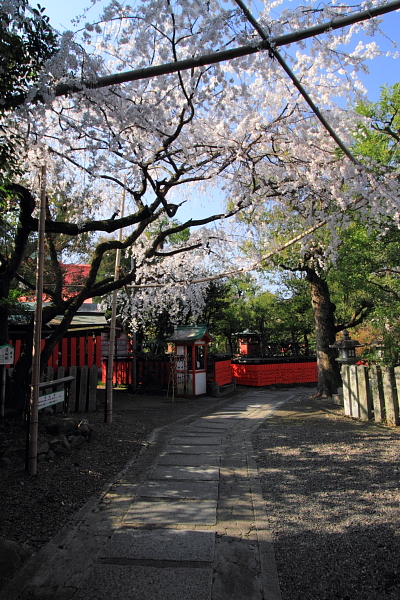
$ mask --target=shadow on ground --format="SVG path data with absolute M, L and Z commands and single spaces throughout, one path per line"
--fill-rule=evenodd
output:
M 400 431 L 370 423 L 364 423 L 344 417 L 340 408 L 304 397 L 299 401 L 293 401 L 285 405 L 263 424 L 253 437 L 269 523 L 272 530 L 283 600 L 397 600 L 400 596 L 400 503 L 399 480 Z

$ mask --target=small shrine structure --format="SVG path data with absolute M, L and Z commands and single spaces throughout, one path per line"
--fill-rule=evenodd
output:
M 207 346 L 213 339 L 207 329 L 206 325 L 191 325 L 187 326 L 178 326 L 173 334 L 165 340 L 174 344 L 174 350 L 171 367 L 171 381 L 174 386 L 177 395 L 192 396 L 196 396 L 206 394 L 207 388 Z
M 259 333 L 254 331 L 247 330 L 240 333 L 235 334 L 238 340 L 239 350 L 240 355 L 253 356 L 261 356 L 261 337 Z

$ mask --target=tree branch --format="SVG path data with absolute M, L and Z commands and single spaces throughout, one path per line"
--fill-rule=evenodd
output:
M 374 307 L 374 303 L 366 300 L 363 300 L 358 308 L 348 322 L 343 324 L 339 324 L 335 326 L 335 332 L 337 333 L 346 329 L 352 328 L 362 323 Z

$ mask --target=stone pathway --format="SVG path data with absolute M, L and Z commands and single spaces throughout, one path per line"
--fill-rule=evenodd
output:
M 146 468 L 139 464 L 129 466 L 124 475 L 98 503 L 86 508 L 73 526 L 59 534 L 28 563 L 3 591 L 0 597 L 9 600 L 129 600 L 280 600 L 280 592 L 256 467 L 253 459 L 250 435 L 276 408 L 301 390 L 277 391 L 255 390 L 246 392 L 215 412 L 186 424 L 164 427 L 143 455 L 148 463 Z

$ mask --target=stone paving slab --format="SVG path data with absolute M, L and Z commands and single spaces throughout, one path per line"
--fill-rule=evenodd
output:
M 212 422 L 208 423 L 194 423 L 186 430 L 180 435 L 185 435 L 190 432 L 192 434 L 200 435 L 210 437 L 219 434 L 223 434 L 229 425 L 226 422 L 221 424 L 215 424 Z
M 161 502 L 141 501 L 134 503 L 125 516 L 123 523 L 124 528 L 130 524 L 153 525 L 160 527 L 171 524 L 176 525 L 192 525 L 196 524 L 209 525 L 215 525 L 216 521 L 217 499 L 213 500 L 176 501 L 168 502 Z
M 169 453 L 189 455 L 201 455 L 218 456 L 221 448 L 221 444 L 215 445 L 201 445 L 193 444 L 190 442 L 181 445 L 177 444 L 171 440 L 171 443 L 167 447 Z
M 196 424 L 191 424 L 181 429 L 177 435 L 177 437 L 199 437 L 206 438 L 213 437 L 217 438 L 221 435 L 213 429 L 211 432 L 204 431 L 204 428 L 199 428 L 194 425 Z
M 249 404 L 245 403 L 242 405 L 240 405 L 240 407 L 244 414 L 245 413 L 252 412 L 259 409 L 264 405 L 262 404 Z
M 213 569 L 164 568 L 112 565 L 98 565 L 93 568 L 87 579 L 83 582 L 77 595 L 74 596 L 74 600 L 210 600 L 211 596 L 212 577 Z
M 164 466 L 160 465 L 153 469 L 149 480 L 182 480 L 205 481 L 219 481 L 219 469 L 216 467 L 212 468 L 189 466 Z
M 198 499 L 209 500 L 218 499 L 218 481 L 150 481 L 144 485 L 140 493 L 140 497 L 161 498 Z
M 241 419 L 234 419 L 230 418 L 228 419 L 223 419 L 216 421 L 203 421 L 205 422 L 199 421 L 192 424 L 192 429 L 197 429 L 200 431 L 205 431 L 210 430 L 213 432 L 220 429 L 223 432 L 231 426 Z
M 200 418 L 208 419 L 212 419 L 219 416 L 224 415 L 232 415 L 234 416 L 241 413 L 242 411 L 235 406 L 237 405 L 233 405 L 226 408 L 222 408 L 218 411 L 209 415 L 206 415 Z
M 216 428 L 197 426 L 187 430 L 184 435 L 188 434 L 189 436 L 194 437 L 198 439 L 202 439 L 204 437 L 208 437 L 218 435 L 224 435 L 228 428 L 224 428 L 220 427 Z
M 184 466 L 207 467 L 211 467 L 213 466 L 218 467 L 220 463 L 220 457 L 216 455 L 198 454 L 189 454 L 169 453 L 161 454 L 158 460 L 158 465 L 169 465 Z
M 144 560 L 187 561 L 202 562 L 212 562 L 214 557 L 215 531 L 207 532 L 169 529 L 161 530 L 144 530 L 136 529 L 128 532 L 119 530 L 114 533 L 109 544 L 101 555 L 104 558 L 118 558 Z
M 196 434 L 188 434 L 184 436 L 172 438 L 169 443 L 173 445 L 200 445 L 213 446 L 221 444 L 221 436 L 199 436 Z

